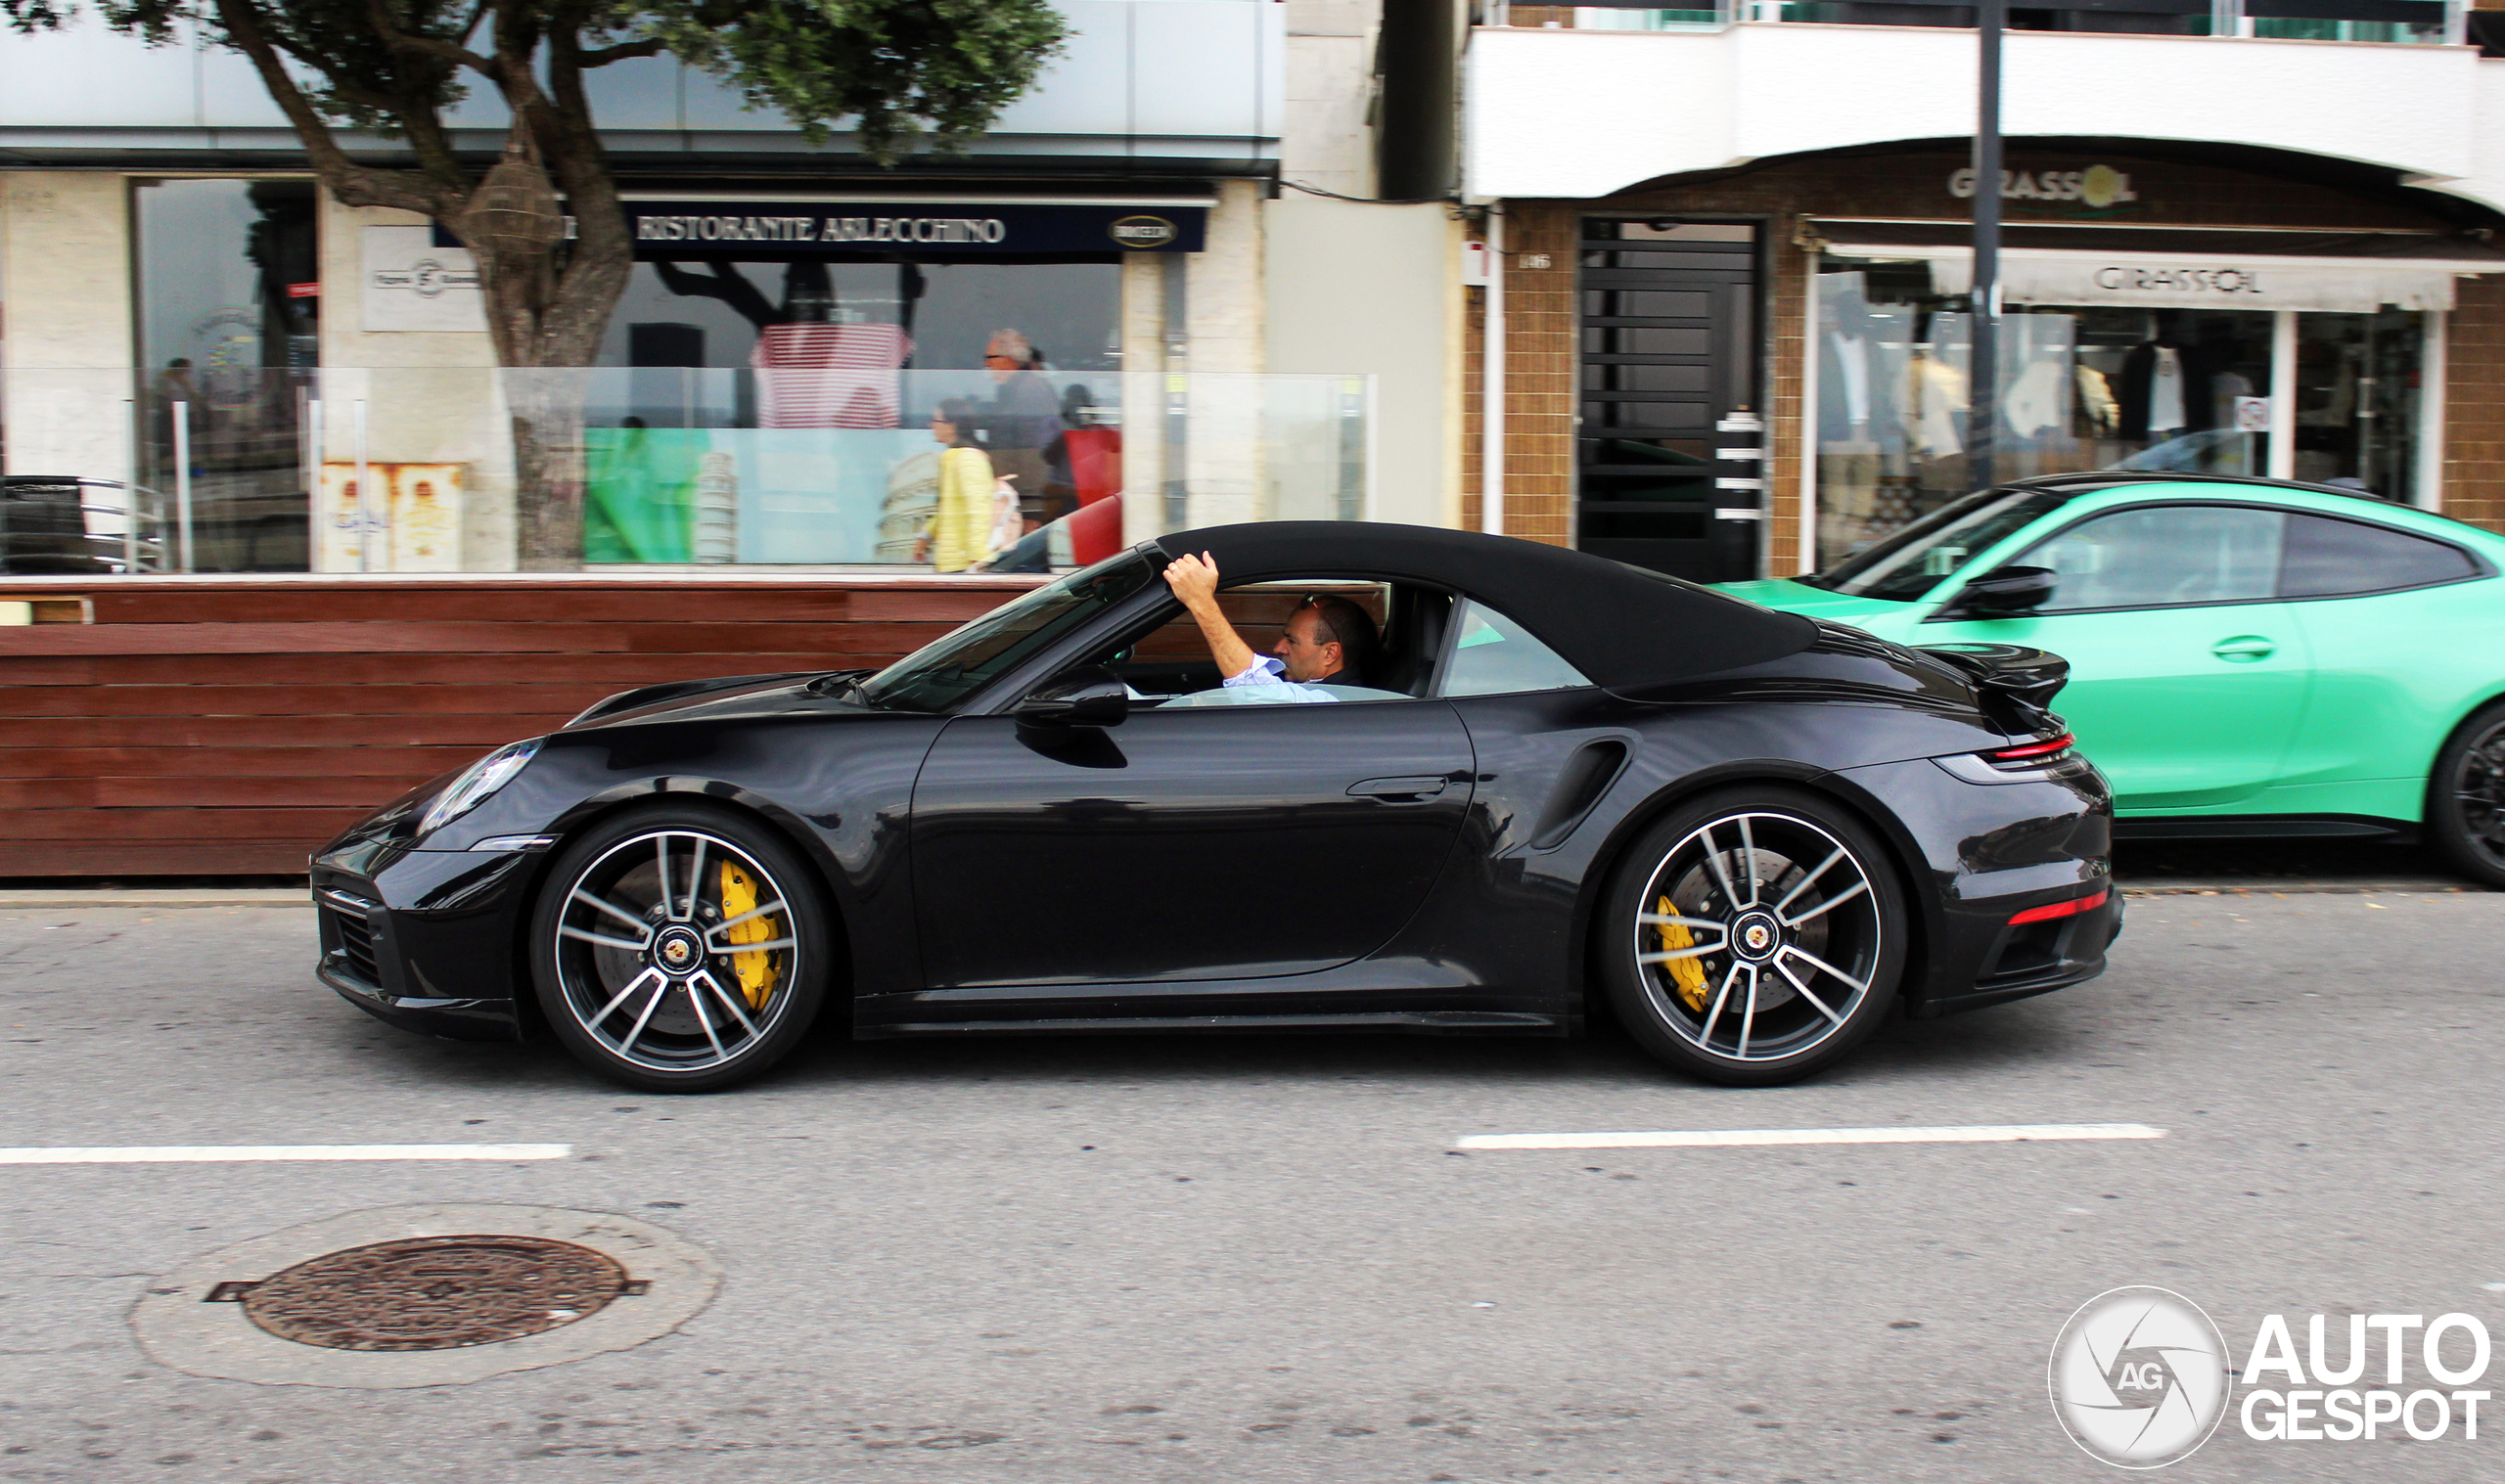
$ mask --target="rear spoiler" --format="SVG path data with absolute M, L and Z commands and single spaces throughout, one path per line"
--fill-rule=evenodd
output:
M 2031 735 L 2063 726 L 2050 710 L 2051 701 L 2067 683 L 2071 664 L 2063 657 L 2043 651 L 2019 646 L 1991 644 L 1953 644 L 1920 647 L 1922 652 L 1936 657 L 1968 676 L 1976 685 L 1981 706 L 1990 719 L 2015 734 Z

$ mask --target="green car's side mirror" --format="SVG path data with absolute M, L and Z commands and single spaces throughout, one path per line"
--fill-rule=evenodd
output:
M 2058 575 L 2052 568 L 2005 564 L 1973 579 L 1937 616 L 1941 619 L 2012 617 L 2033 611 L 2051 599 L 2056 591 Z
M 1014 713 L 1022 724 L 1054 727 L 1103 728 L 1119 724 L 1126 719 L 1129 706 L 1128 694 L 1123 682 L 1104 667 L 1090 665 L 1070 671 L 1038 688 L 1016 706 Z

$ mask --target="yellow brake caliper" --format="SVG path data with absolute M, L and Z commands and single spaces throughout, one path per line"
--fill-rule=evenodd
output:
M 737 951 L 737 945 L 770 941 L 776 936 L 781 918 L 770 913 L 728 927 L 724 937 L 734 946 L 732 965 L 741 992 L 752 1009 L 761 1009 L 773 991 L 780 974 L 771 950 Z M 734 921 L 757 907 L 757 886 L 743 869 L 727 861 L 720 863 L 720 898 L 724 921 Z
M 1707 976 L 1699 957 L 1671 959 L 1665 963 L 1679 999 L 1691 1010 L 1703 1012 L 1707 1001 Z M 1695 943 L 1690 930 L 1681 923 L 1665 921 L 1658 925 L 1662 952 L 1673 953 L 1693 949 Z M 1677 914 L 1669 897 L 1663 896 L 1657 901 L 1657 913 L 1665 920 Z

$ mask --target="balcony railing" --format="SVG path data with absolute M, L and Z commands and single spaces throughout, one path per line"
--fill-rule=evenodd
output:
M 2050 6 L 2013 5 L 2008 14 L 2012 29 L 2457 45 L 2466 42 L 2466 0 L 2069 0 Z M 1711 8 L 1675 9 L 1621 3 L 1575 7 L 1577 27 L 1633 30 L 1708 30 L 1740 22 L 1802 22 L 1961 28 L 1975 24 L 1975 7 L 1925 0 L 1718 0 Z M 1507 24 L 1512 6 L 1493 6 L 1488 13 L 1492 23 Z
M 0 370 L 0 574 L 87 576 L 128 572 L 473 572 L 574 566 L 589 570 L 743 566 L 930 570 L 941 453 L 934 422 L 945 418 L 1001 483 L 979 491 L 996 570 L 1035 571 L 1083 563 L 1167 531 L 1249 519 L 1365 519 L 1372 504 L 1373 382 L 1362 377 L 1138 372 L 881 371 L 831 365 L 729 369 L 189 368 L 170 370 Z

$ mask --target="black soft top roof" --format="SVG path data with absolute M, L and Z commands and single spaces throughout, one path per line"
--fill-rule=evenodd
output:
M 1573 551 L 1514 538 L 1414 525 L 1333 521 L 1285 521 L 1217 526 L 1166 535 L 1155 543 L 1170 556 L 1207 552 L 1227 583 L 1311 577 L 1402 580 L 1449 589 L 1481 601 L 1514 619 L 1602 687 L 1645 686 L 1752 665 L 1799 652 L 1816 638 L 1816 624 L 1684 581 Z

